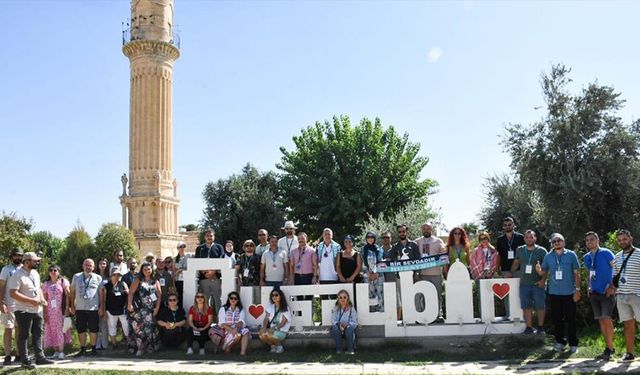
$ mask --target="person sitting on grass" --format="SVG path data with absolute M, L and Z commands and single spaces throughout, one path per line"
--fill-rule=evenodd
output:
M 184 330 L 187 324 L 185 313 L 184 309 L 178 304 L 179 300 L 179 297 L 177 293 L 169 293 L 167 298 L 168 306 L 162 309 L 158 315 L 157 322 L 159 329 L 161 341 L 165 348 L 176 348 L 180 346 L 184 339 Z
M 190 355 L 194 353 L 193 348 L 193 340 L 197 341 L 199 344 L 199 355 L 205 355 L 205 344 L 208 338 L 208 331 L 213 321 L 213 309 L 209 306 L 203 293 L 197 293 L 195 297 L 194 305 L 189 309 L 187 321 L 191 331 L 187 339 L 187 345 L 188 347 L 186 355 Z
M 250 331 L 245 325 L 246 316 L 238 293 L 233 291 L 228 294 L 227 302 L 220 309 L 218 315 L 218 324 L 224 331 L 224 336 L 222 348 L 227 355 L 231 350 L 239 341 L 241 344 L 240 355 L 245 356 L 250 338 Z
M 292 316 L 288 308 L 284 293 L 279 289 L 271 291 L 270 296 L 271 303 L 267 305 L 265 309 L 266 315 L 262 326 L 259 332 L 259 338 L 271 347 L 271 353 L 282 353 L 284 350 L 282 344 L 291 326 Z
M 341 354 L 343 347 L 343 336 L 347 342 L 347 353 L 353 355 L 354 353 L 355 331 L 357 327 L 357 313 L 346 290 L 343 289 L 338 292 L 338 298 L 335 306 L 332 312 L 332 322 L 331 333 L 334 339 L 336 346 L 336 353 Z

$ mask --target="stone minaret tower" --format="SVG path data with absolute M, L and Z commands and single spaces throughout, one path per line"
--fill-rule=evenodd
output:
M 122 206 L 122 224 L 133 231 L 140 251 L 143 256 L 149 252 L 164 256 L 173 254 L 177 242 L 184 237 L 179 234 L 178 221 L 178 210 L 177 183 L 172 174 L 172 86 L 173 66 L 180 53 L 173 32 L 173 0 L 132 0 L 129 34 L 123 37 L 123 53 L 130 59 L 130 96 L 129 177 L 122 175 L 123 193 L 120 199 Z

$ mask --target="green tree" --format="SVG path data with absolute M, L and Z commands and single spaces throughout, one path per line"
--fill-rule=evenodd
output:
M 546 105 L 546 114 L 541 120 L 530 125 L 508 124 L 502 143 L 511 158 L 511 167 L 517 177 L 517 187 L 537 200 L 539 214 L 531 222 L 543 227 L 546 232 L 559 231 L 564 233 L 570 243 L 582 240 L 585 231 L 592 230 L 604 234 L 622 226 L 637 232 L 640 228 L 640 163 L 640 120 L 626 125 L 618 115 L 625 102 L 614 88 L 591 82 L 577 94 L 570 93 L 570 69 L 562 65 L 554 65 L 548 74 L 543 72 L 541 79 L 542 92 Z M 482 220 L 489 228 L 496 224 Z
M 62 273 L 68 277 L 70 277 L 75 273 L 82 271 L 82 264 L 84 259 L 93 257 L 92 256 L 94 245 L 91 237 L 85 230 L 81 224 L 77 224 L 65 239 L 65 247 L 60 257 L 59 264 L 62 270 Z
M 95 245 L 91 253 L 91 257 L 95 260 L 103 257 L 112 260 L 114 259 L 113 255 L 116 250 L 123 250 L 125 260 L 131 257 L 138 258 L 139 256 L 134 237 L 130 230 L 116 223 L 108 223 L 103 225 L 95 238 Z
M 290 151 L 281 146 L 282 158 L 277 167 L 283 172 L 280 182 L 282 196 L 286 197 L 285 204 L 290 211 L 287 216 L 303 224 L 305 229 L 316 237 L 324 227 L 330 227 L 338 234 L 358 233 L 361 225 L 371 217 L 383 216 L 390 218 L 414 200 L 426 197 L 436 185 L 434 181 L 420 178 L 420 174 L 428 162 L 428 158 L 418 155 L 421 145 L 410 142 L 408 133 L 400 136 L 392 126 L 385 128 L 377 118 L 373 122 L 364 117 L 357 126 L 352 126 L 347 116 L 341 116 L 303 129 L 300 135 L 292 137 L 296 148 Z
M 277 233 L 284 221 L 284 211 L 280 203 L 277 179 L 275 172 L 261 172 L 248 163 L 242 170 L 240 174 L 235 174 L 225 179 L 220 179 L 215 182 L 209 182 L 205 187 L 203 194 L 205 205 L 202 227 L 216 229 L 216 240 L 233 240 L 237 249 L 247 239 L 256 239 L 258 229 L 263 228 L 272 233 Z
M 440 226 L 441 218 L 440 212 L 432 207 L 426 198 L 420 198 L 414 200 L 390 217 L 380 214 L 376 217 L 370 216 L 368 220 L 363 223 L 359 232 L 357 238 L 364 246 L 364 240 L 367 232 L 373 231 L 379 236 L 385 231 L 390 231 L 392 235 L 392 242 L 398 241 L 397 234 L 397 225 L 402 224 L 407 224 L 409 228 L 408 235 L 408 239 L 414 239 L 422 236 L 421 226 L 425 223 L 430 223 L 434 225 L 434 235 L 436 229 Z
M 51 233 L 47 231 L 39 231 L 30 235 L 30 238 L 33 244 L 33 250 L 38 253 L 41 257 L 39 272 L 42 280 L 45 280 L 48 276 L 48 269 L 51 264 L 58 264 L 60 255 L 63 253 L 65 246 L 65 241 L 55 236 Z
M 32 220 L 20 217 L 15 213 L 7 213 L 3 211 L 0 220 L 0 255 L 4 260 L 8 257 L 12 249 L 16 247 L 20 247 L 25 251 L 33 251 L 33 243 L 29 234 L 33 226 Z

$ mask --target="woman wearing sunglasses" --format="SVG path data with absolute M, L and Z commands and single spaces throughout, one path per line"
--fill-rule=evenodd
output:
M 141 356 L 145 352 L 152 353 L 159 349 L 159 337 L 155 319 L 159 312 L 161 303 L 161 288 L 158 281 L 153 278 L 152 273 L 152 263 L 143 263 L 139 276 L 132 284 L 128 296 L 128 308 L 132 329 L 129 339 L 130 353 L 136 352 L 136 356 Z
M 488 232 L 481 232 L 478 237 L 480 244 L 472 251 L 470 262 L 471 275 L 476 282 L 480 279 L 488 279 L 493 278 L 498 270 L 500 270 L 500 257 L 496 249 L 490 243 L 490 236 Z
M 265 309 L 266 312 L 263 324 L 259 331 L 259 338 L 271 347 L 271 353 L 282 353 L 284 350 L 282 344 L 290 328 L 292 317 L 287 305 L 286 298 L 283 292 L 279 290 L 273 290 L 270 294 L 270 302 Z
M 218 315 L 218 326 L 224 330 L 224 335 L 222 348 L 227 355 L 235 345 L 239 342 L 241 343 L 240 355 L 245 356 L 250 337 L 250 331 L 245 326 L 246 316 L 238 293 L 233 291 L 228 294 L 227 302 L 220 308 Z
M 198 292 L 195 297 L 194 304 L 189 310 L 187 321 L 191 331 L 187 339 L 187 354 L 190 355 L 194 353 L 193 348 L 193 340 L 197 341 L 199 345 L 199 355 L 205 355 L 205 348 L 204 346 L 208 338 L 208 331 L 213 321 L 213 308 L 209 306 L 203 293 Z
M 184 339 L 184 329 L 187 323 L 184 309 L 179 304 L 179 297 L 177 293 L 169 293 L 168 298 L 167 296 L 168 305 L 159 312 L 157 323 L 159 327 L 161 342 L 165 348 L 176 348 L 180 346 Z
M 335 306 L 332 312 L 332 326 L 331 333 L 334 339 L 336 346 L 336 352 L 341 355 L 343 348 L 343 336 L 347 342 L 347 350 L 348 354 L 354 354 L 355 331 L 357 327 L 357 313 L 346 290 L 340 290 L 338 293 L 338 298 Z
M 64 345 L 71 343 L 71 330 L 63 331 L 63 325 L 66 307 L 66 298 L 68 297 L 70 284 L 60 273 L 60 267 L 54 264 L 48 268 L 49 274 L 42 288 L 45 299 L 47 303 L 43 310 L 45 319 L 44 332 L 44 348 L 53 347 L 55 351 L 52 358 L 55 359 L 64 359 Z

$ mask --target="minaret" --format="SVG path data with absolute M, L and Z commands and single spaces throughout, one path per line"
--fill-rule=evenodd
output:
M 152 252 L 163 256 L 172 254 L 178 241 L 184 237 L 179 234 L 178 223 L 178 210 L 177 183 L 172 176 L 172 86 L 173 66 L 180 53 L 173 32 L 173 0 L 132 0 L 130 27 L 127 34 L 123 34 L 123 53 L 130 59 L 130 122 L 129 145 L 129 176 L 122 175 L 123 194 L 120 198 L 123 212 L 122 224 L 132 230 L 142 255 Z

